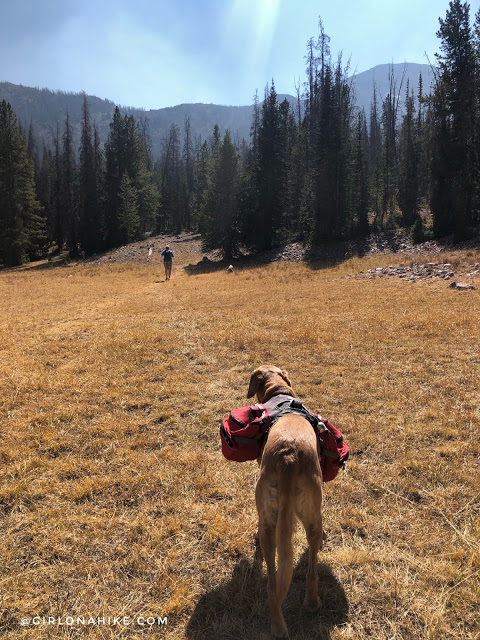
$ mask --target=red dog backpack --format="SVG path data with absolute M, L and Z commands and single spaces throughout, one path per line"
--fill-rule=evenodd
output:
M 240 462 L 256 459 L 260 453 L 265 433 L 270 425 L 269 412 L 265 405 L 259 404 L 245 407 L 232 410 L 228 417 L 221 421 L 220 430 L 222 450 L 222 454 L 229 460 Z
M 241 462 L 256 459 L 259 455 L 270 428 L 279 418 L 288 413 L 296 413 L 302 416 L 310 422 L 317 436 L 320 446 L 320 461 L 324 483 L 333 480 L 338 473 L 339 469 L 344 467 L 349 455 L 349 450 L 340 431 L 329 421 L 311 412 L 297 399 L 282 395 L 274 397 L 264 404 L 257 404 L 233 410 L 220 424 L 220 430 L 222 453 L 226 459 Z
M 349 456 L 349 449 L 343 438 L 342 433 L 329 421 L 319 416 L 320 422 L 318 426 L 318 430 L 317 434 L 321 441 L 321 454 L 320 458 L 323 480 L 326 482 L 333 480 L 337 475 L 340 468 L 344 468 L 346 462 Z M 323 424 L 324 430 L 320 429 Z

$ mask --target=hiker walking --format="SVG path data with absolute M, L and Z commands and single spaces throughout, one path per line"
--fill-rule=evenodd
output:
M 166 247 L 161 253 L 161 257 L 162 255 L 164 259 L 165 275 L 167 281 L 171 278 L 172 266 L 174 255 L 173 251 L 170 249 L 169 245 L 166 245 Z
M 148 252 L 147 262 L 150 262 L 151 257 L 153 253 L 153 249 L 154 245 L 152 243 L 149 247 Z

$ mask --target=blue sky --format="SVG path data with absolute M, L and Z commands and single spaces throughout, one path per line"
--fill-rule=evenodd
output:
M 251 104 L 256 88 L 262 98 L 265 85 L 273 78 L 278 93 L 295 93 L 295 83 L 304 83 L 306 44 L 309 38 L 318 36 L 318 16 L 322 18 L 325 31 L 331 38 L 331 50 L 335 57 L 341 50 L 345 61 L 350 58 L 352 71 L 362 72 L 378 64 L 410 62 L 427 63 L 426 51 L 432 63 L 440 45 L 436 35 L 439 17 L 445 18 L 449 0 L 330 0 L 326 1 L 292 0 L 0 0 L 0 80 L 28 86 L 86 93 L 110 99 L 119 104 L 150 109 L 191 102 L 239 105 Z M 479 0 L 470 3 L 472 17 L 477 10 Z

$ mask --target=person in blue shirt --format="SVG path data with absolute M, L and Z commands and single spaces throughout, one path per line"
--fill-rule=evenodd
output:
M 161 257 L 162 255 L 164 259 L 165 275 L 167 281 L 171 278 L 172 266 L 174 255 L 173 251 L 170 249 L 169 245 L 166 245 L 166 247 L 161 253 Z

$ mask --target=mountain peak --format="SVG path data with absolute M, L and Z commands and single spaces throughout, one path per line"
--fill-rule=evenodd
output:
M 199 103 L 193 104 L 186 103 L 175 106 L 147 111 L 143 109 L 121 106 L 122 113 L 130 113 L 138 120 L 148 121 L 153 157 L 160 157 L 163 139 L 167 136 L 169 129 L 173 123 L 183 132 L 186 117 L 190 118 L 193 135 L 206 139 L 212 134 L 214 125 L 217 123 L 222 133 L 228 128 L 234 137 L 249 139 L 252 114 L 252 105 L 232 106 Z M 56 130 L 57 121 L 63 127 L 67 108 L 78 141 L 80 129 L 81 115 L 84 93 L 70 93 L 22 86 L 7 82 L 0 82 L 0 100 L 4 99 L 10 103 L 18 119 L 27 128 L 33 122 L 35 135 L 49 145 L 52 141 L 52 132 Z M 396 83 L 397 91 L 405 91 L 407 77 L 412 88 L 417 87 L 420 74 L 422 75 L 424 91 L 428 93 L 433 77 L 433 71 L 429 65 L 410 63 L 382 64 L 360 73 L 350 76 L 355 93 L 357 105 L 369 113 L 375 83 L 379 100 L 386 95 L 389 89 L 389 80 L 392 73 Z M 115 107 L 114 102 L 93 96 L 87 96 L 91 117 L 96 122 L 102 143 L 106 140 Z M 291 95 L 278 93 L 277 98 L 280 103 L 286 98 L 294 109 L 297 104 L 297 98 Z

